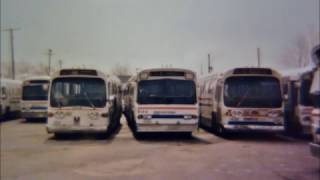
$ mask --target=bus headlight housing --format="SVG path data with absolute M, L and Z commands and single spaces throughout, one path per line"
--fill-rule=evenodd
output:
M 144 115 L 140 114 L 136 117 L 139 119 L 143 119 L 148 120 L 152 119 L 152 116 L 150 115 Z
M 241 117 L 243 113 L 241 112 L 243 111 L 238 110 L 235 110 L 231 111 L 232 116 L 237 117 L 237 118 Z
M 56 117 L 58 119 L 64 119 L 65 115 L 66 116 L 64 112 L 58 111 L 55 113 L 54 112 L 54 117 Z
M 271 111 L 269 112 L 268 112 L 267 116 L 273 118 L 281 117 L 282 115 L 281 111 Z
M 184 115 L 184 119 L 196 119 L 198 117 L 195 115 Z
M 93 120 L 97 120 L 99 116 L 99 113 L 97 112 L 89 112 L 88 115 L 89 119 Z
M 69 116 L 73 114 L 70 112 L 66 112 L 58 111 L 56 112 L 55 112 L 53 116 L 57 118 L 58 119 L 63 119 L 67 116 Z M 49 117 L 51 115 L 49 112 Z

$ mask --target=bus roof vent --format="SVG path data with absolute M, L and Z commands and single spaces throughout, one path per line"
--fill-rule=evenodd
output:
M 71 75 L 84 75 L 93 76 L 97 76 L 98 74 L 96 70 L 80 69 L 65 69 L 60 71 L 60 75 L 66 75 L 64 76 Z
M 149 76 L 185 76 L 185 72 L 177 71 L 153 71 L 149 73 Z
M 272 75 L 272 70 L 267 68 L 236 68 L 233 72 L 233 74 L 253 74 L 268 75 Z

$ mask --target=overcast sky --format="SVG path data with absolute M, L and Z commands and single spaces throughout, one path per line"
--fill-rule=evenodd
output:
M 1 9 L 1 28 L 16 27 L 22 28 L 15 32 L 16 61 L 42 62 L 46 63 L 48 58 L 46 54 L 49 47 L 53 49 L 53 63 L 57 64 L 58 60 L 62 59 L 65 67 L 73 67 L 84 66 L 97 68 L 104 71 L 108 71 L 116 64 L 126 65 L 133 69 L 140 68 L 159 67 L 163 64 L 170 64 L 174 67 L 190 68 L 200 73 L 201 62 L 204 66 L 207 61 L 207 53 L 212 53 L 214 60 L 214 70 L 220 72 L 236 66 L 251 66 L 256 65 L 256 47 L 260 47 L 262 51 L 262 65 L 280 68 L 287 67 L 280 63 L 287 48 L 291 46 L 298 34 L 307 32 L 311 27 L 319 31 L 319 0 L 2 0 Z M 1 57 L 4 62 L 10 60 L 9 37 L 8 32 L 1 32 Z

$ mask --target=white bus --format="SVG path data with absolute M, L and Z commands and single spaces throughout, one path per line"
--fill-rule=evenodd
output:
M 288 95 L 288 100 L 286 104 L 288 131 L 292 134 L 311 134 L 311 112 L 313 108 L 312 98 L 310 92 L 310 88 L 312 83 L 313 75 L 316 69 L 317 68 L 311 65 L 306 67 L 298 69 L 294 69 L 292 72 L 284 72 L 283 75 L 285 83 L 286 91 L 287 97 Z
M 26 121 L 30 120 L 31 119 L 46 119 L 47 117 L 48 95 L 48 90 L 50 81 L 50 77 L 48 76 L 35 76 L 24 80 L 22 87 L 22 94 L 21 109 L 21 113 L 22 117 L 26 119 Z
M 49 95 L 47 129 L 48 133 L 54 133 L 57 138 L 66 133 L 81 132 L 96 133 L 100 135 L 106 135 L 119 126 L 120 122 L 119 121 L 121 110 L 120 108 L 121 104 L 118 98 L 119 90 L 119 83 L 113 78 L 111 78 L 96 70 L 90 69 L 62 69 L 53 75 L 51 81 Z
M 312 96 L 313 104 L 314 107 L 312 113 L 312 119 L 311 123 L 312 135 L 313 139 L 311 143 L 310 144 L 310 148 L 312 155 L 319 158 L 320 160 L 320 45 L 318 45 L 313 48 L 312 53 L 312 57 L 314 62 L 317 66 L 316 72 L 315 70 L 314 72 L 313 79 L 311 89 L 310 87 L 310 92 Z
M 191 135 L 194 130 L 198 128 L 198 112 L 197 91 L 196 74 L 192 71 L 183 69 L 169 68 L 161 68 L 157 69 L 147 69 L 142 71 L 128 81 L 124 94 L 124 102 L 125 106 L 124 113 L 127 119 L 128 124 L 137 138 L 141 133 L 148 132 L 182 132 Z
M 229 131 L 245 131 L 256 130 L 261 131 L 265 130 L 270 131 L 284 131 L 284 125 L 282 89 L 282 80 L 280 74 L 273 70 L 268 68 L 234 68 L 221 75 L 210 75 L 200 80 L 200 126 L 204 127 L 211 130 L 219 135 L 224 135 Z
M 21 106 L 20 102 L 21 98 L 21 81 L 17 80 L 5 79 L 0 79 L 0 119 L 8 118 L 12 116 L 17 116 L 20 114 Z

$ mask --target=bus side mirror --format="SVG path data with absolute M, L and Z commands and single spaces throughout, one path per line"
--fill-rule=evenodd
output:
M 7 98 L 6 94 L 2 94 L 1 97 L 2 100 L 5 100 Z
M 107 99 L 108 102 L 111 102 L 115 100 L 115 96 L 114 95 L 110 95 Z
M 2 87 L 1 91 L 0 92 L 1 95 L 0 98 L 3 100 L 7 99 L 7 95 L 6 91 L 7 93 L 6 88 Z
M 284 94 L 284 101 L 288 101 L 288 94 Z
M 44 91 L 48 91 L 49 87 L 49 85 L 48 84 L 44 84 L 43 86 L 42 84 L 42 88 Z

